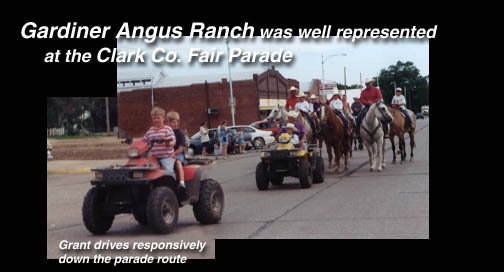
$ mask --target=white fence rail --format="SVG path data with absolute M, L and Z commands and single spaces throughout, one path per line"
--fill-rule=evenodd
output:
M 48 128 L 47 131 L 47 136 L 64 136 L 66 135 L 65 128 L 63 127 L 61 128 Z

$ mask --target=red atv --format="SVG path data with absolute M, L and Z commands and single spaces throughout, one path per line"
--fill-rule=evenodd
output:
M 90 183 L 95 186 L 89 190 L 84 200 L 82 209 L 84 225 L 92 234 L 104 234 L 109 230 L 113 222 L 115 215 L 123 213 L 132 213 L 137 222 L 143 225 L 150 225 L 155 232 L 164 234 L 171 232 L 176 228 L 179 207 L 189 204 L 193 205 L 193 211 L 196 218 L 201 224 L 217 224 L 221 219 L 224 207 L 224 196 L 222 188 L 218 182 L 204 177 L 204 171 L 214 163 L 210 160 L 188 160 L 184 168 L 186 191 L 185 200 L 178 189 L 179 184 L 176 178 L 160 167 L 159 161 L 148 153 L 155 143 L 164 143 L 166 139 L 153 139 L 147 144 L 142 141 L 133 142 L 128 151 L 129 160 L 125 166 L 113 166 L 106 168 L 92 169 L 95 173 L 95 178 Z

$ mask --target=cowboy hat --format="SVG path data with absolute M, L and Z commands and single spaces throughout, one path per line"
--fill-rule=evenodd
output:
M 399 87 L 396 88 L 396 93 L 398 91 L 402 92 L 402 89 Z
M 354 101 L 355 100 L 361 99 L 360 98 L 356 96 L 357 97 L 353 97 Z
M 289 122 L 286 126 L 286 129 L 294 129 L 292 130 L 297 131 L 297 129 L 294 124 L 290 123 Z
M 289 111 L 288 113 L 288 117 L 297 118 L 299 116 L 299 112 L 293 111 Z
M 294 86 L 293 85 L 290 89 L 290 91 L 298 91 L 298 89 Z
M 316 99 L 316 97 L 313 93 L 310 97 L 310 99 Z
M 306 97 L 306 96 L 303 92 L 299 92 L 301 93 L 299 94 L 295 97 L 301 98 L 302 97 Z
M 366 78 L 365 83 L 374 82 L 375 81 L 374 78 Z

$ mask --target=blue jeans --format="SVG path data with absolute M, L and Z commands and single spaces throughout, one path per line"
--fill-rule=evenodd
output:
M 348 129 L 348 121 L 347 119 L 341 111 L 337 110 L 335 110 L 335 113 L 343 120 L 344 124 L 344 128 L 347 129 Z
M 176 155 L 176 160 L 178 160 L 182 162 L 183 164 L 185 160 L 185 157 L 183 153 L 180 153 Z
M 158 160 L 162 167 L 163 168 L 167 171 L 169 175 L 176 179 L 176 177 L 174 171 L 175 159 L 167 157 L 165 158 L 158 158 Z
M 360 130 L 360 126 L 363 113 L 369 108 L 369 105 L 366 105 L 361 111 L 357 117 L 356 120 L 356 131 L 358 134 Z M 385 131 L 386 133 L 388 130 L 388 123 L 386 121 L 382 120 L 380 120 Z
M 401 110 L 405 115 L 407 118 L 410 125 L 412 124 L 412 120 L 410 114 L 409 116 L 409 112 L 405 109 L 401 109 Z
M 311 126 L 313 131 L 315 131 L 316 130 L 316 126 L 314 121 L 308 113 L 303 111 L 300 111 L 308 120 Z

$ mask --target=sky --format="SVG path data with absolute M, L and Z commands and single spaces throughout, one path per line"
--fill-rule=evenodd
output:
M 281 48 L 292 51 L 294 55 L 294 61 L 289 64 L 284 63 L 266 64 L 256 63 L 246 64 L 235 62 L 231 64 L 231 75 L 235 72 L 257 72 L 264 71 L 273 65 L 284 77 L 295 79 L 301 82 L 309 82 L 314 79 L 322 79 L 322 66 L 321 61 L 322 53 L 326 57 L 337 54 L 348 54 L 344 56 L 334 56 L 327 59 L 324 65 L 324 76 L 326 81 L 344 82 L 344 67 L 346 67 L 346 75 L 347 85 L 360 84 L 360 73 L 362 73 L 362 80 L 378 75 L 381 69 L 385 69 L 399 61 L 405 62 L 410 60 L 419 69 L 422 76 L 429 75 L 429 40 L 404 40 L 388 41 L 368 39 L 354 43 L 350 41 L 334 38 L 326 40 L 301 40 L 296 37 L 289 40 L 265 40 L 257 37 L 252 40 L 233 40 L 229 43 L 230 48 L 238 47 L 244 50 L 272 52 Z M 215 40 L 211 41 L 185 38 L 175 41 L 158 41 L 153 44 L 148 44 L 142 40 L 119 40 L 117 46 L 119 50 L 132 50 L 139 48 L 146 50 L 146 60 L 150 63 L 142 64 L 130 63 L 117 65 L 118 77 L 128 76 L 139 72 L 143 73 L 163 71 L 171 76 L 183 76 L 228 73 L 228 64 L 226 60 L 216 64 L 186 63 L 189 48 L 200 48 L 204 50 L 221 50 L 227 55 L 225 40 Z M 182 61 L 176 64 L 154 64 L 149 60 L 151 52 L 159 47 L 177 52 Z

